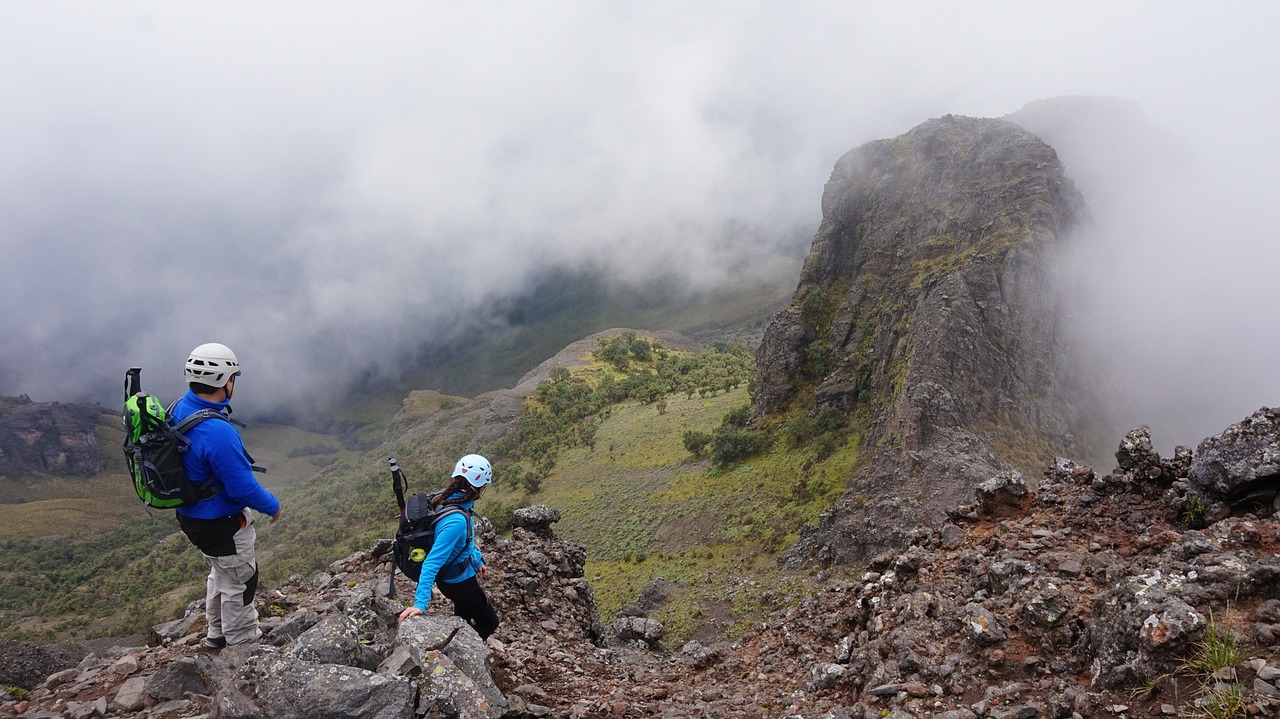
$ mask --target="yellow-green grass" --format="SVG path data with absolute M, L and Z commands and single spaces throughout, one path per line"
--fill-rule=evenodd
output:
M 145 511 L 124 474 L 100 475 L 83 478 L 52 477 L 36 481 L 18 481 L 0 482 L 0 538 L 12 539 L 60 536 L 99 536 L 127 520 L 145 517 Z
M 2 537 L 9 539 L 23 539 L 66 536 L 71 537 L 100 536 L 129 519 L 137 519 L 142 507 L 131 493 L 132 501 L 126 502 L 109 499 L 81 498 L 66 498 L 45 500 L 15 504 L 0 505 L 0 527 L 4 528 Z
M 651 617 L 663 623 L 666 629 L 664 640 L 669 646 L 680 646 L 715 618 L 717 636 L 731 638 L 740 635 L 767 612 L 793 606 L 804 594 L 805 575 L 781 570 L 771 556 L 742 554 L 732 544 L 719 546 L 648 557 L 635 561 L 589 562 L 587 570 L 603 620 L 610 623 L 621 608 L 636 601 L 646 587 L 659 578 L 672 583 L 666 602 L 650 613 Z
M 587 574 L 593 581 L 602 616 L 608 621 L 658 576 L 676 583 L 669 601 L 655 618 L 665 622 L 673 642 L 690 636 L 706 614 L 703 608 L 728 596 L 734 621 L 743 621 L 762 608 L 761 592 L 781 596 L 774 585 L 790 586 L 776 566 L 777 553 L 795 539 L 801 526 L 814 521 L 843 493 L 858 457 L 855 446 L 842 446 L 828 458 L 805 467 L 806 450 L 780 447 L 726 470 L 713 467 L 707 458 L 694 459 L 682 444 L 685 431 L 713 432 L 727 413 L 750 401 L 745 388 L 710 397 L 686 399 L 683 395 L 667 396 L 667 410 L 660 414 L 655 406 L 630 403 L 614 407 L 597 432 L 594 448 L 578 447 L 561 452 L 555 469 L 531 501 L 559 508 L 563 518 L 554 528 L 558 534 L 582 543 L 588 550 Z M 733 577 L 748 577 L 755 581 L 733 587 Z

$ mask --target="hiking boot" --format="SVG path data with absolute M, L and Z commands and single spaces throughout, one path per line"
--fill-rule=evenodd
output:
M 227 643 L 225 637 L 221 637 L 211 638 L 206 636 L 202 642 L 202 646 L 207 649 L 222 649 L 226 647 Z

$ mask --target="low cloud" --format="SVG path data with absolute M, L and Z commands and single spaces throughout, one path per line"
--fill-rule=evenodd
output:
M 871 9 L 835 3 L 496 3 L 473 8 L 443 3 L 390 3 L 354 12 L 324 7 L 301 13 L 242 2 L 207 8 L 134 3 L 57 2 L 12 6 L 0 31 L 0 217 L 5 260 L 0 295 L 0 392 L 45 399 L 114 401 L 124 368 L 140 364 L 162 391 L 177 392 L 185 352 L 204 341 L 224 341 L 242 355 L 254 392 L 245 402 L 283 402 L 367 374 L 393 376 L 406 353 L 452 331 L 553 268 L 606 266 L 622 282 L 673 272 L 695 287 L 734 282 L 746 257 L 777 252 L 798 229 L 817 225 L 821 190 L 837 157 L 852 147 L 947 113 L 1001 116 L 1036 98 L 1078 94 L 1128 97 L 1188 155 L 1186 187 L 1210 189 L 1169 203 L 1145 186 L 1106 188 L 1114 249 L 1087 273 L 1102 318 L 1145 310 L 1139 334 L 1099 327 L 1116 354 L 1159 368 L 1128 383 L 1155 409 L 1176 396 L 1205 409 L 1168 441 L 1191 442 L 1264 403 L 1280 401 L 1265 364 L 1274 330 L 1264 276 L 1278 254 L 1268 239 L 1261 195 L 1276 184 L 1277 156 L 1266 121 L 1276 110 L 1274 42 L 1265 34 L 1279 11 L 1258 4 L 1072 3 L 1039 8 L 996 2 L 942 8 L 911 4 Z

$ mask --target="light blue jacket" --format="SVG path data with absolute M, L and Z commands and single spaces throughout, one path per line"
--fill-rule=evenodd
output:
M 238 431 L 232 424 L 215 418 L 198 423 L 185 433 L 191 443 L 190 448 L 183 455 L 183 464 L 188 478 L 197 488 L 212 476 L 211 487 L 219 490 L 214 496 L 187 507 L 180 508 L 176 511 L 185 517 L 197 519 L 216 519 L 237 514 L 249 507 L 266 515 L 274 515 L 280 511 L 280 501 L 258 482 L 252 470 L 252 466 Z M 174 423 L 201 409 L 224 411 L 229 402 L 209 402 L 189 391 L 173 407 L 172 414 Z
M 420 610 L 425 611 L 430 603 L 432 586 L 437 581 L 453 584 L 467 580 L 476 575 L 479 567 L 483 566 L 483 555 L 474 543 L 474 538 L 468 541 L 468 523 L 473 522 L 467 513 L 453 512 L 441 518 L 435 527 L 435 536 L 432 547 L 422 564 L 414 604 Z M 458 505 L 470 511 L 474 501 L 466 501 Z M 442 569 L 446 570 L 442 578 Z

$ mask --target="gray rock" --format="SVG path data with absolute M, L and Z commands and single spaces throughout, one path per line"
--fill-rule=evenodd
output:
M 232 684 L 227 684 L 219 687 L 213 698 L 213 706 L 211 714 L 212 719 L 256 719 L 263 716 L 262 710 L 242 692 Z
M 236 672 L 234 678 L 235 687 L 267 716 L 277 719 L 315 719 L 321 717 L 341 717 L 345 719 L 412 719 L 417 691 L 412 681 L 403 677 L 390 677 L 349 666 L 337 664 L 312 664 L 271 647 L 264 647 L 262 651 L 248 658 Z
M 1091 615 L 1087 622 L 1088 641 L 1094 660 L 1098 685 L 1107 688 L 1157 675 L 1173 668 L 1184 658 L 1193 654 L 1195 640 L 1201 636 L 1206 621 L 1190 604 L 1172 593 L 1182 588 L 1182 578 L 1153 571 L 1124 581 L 1094 599 Z
M 1024 513 L 1029 504 L 1030 492 L 1021 474 L 1015 470 L 1007 470 L 981 483 L 975 488 L 976 502 L 981 513 L 993 516 L 1010 516 Z
M 145 687 L 146 694 L 158 700 L 173 700 L 182 698 L 185 692 L 200 694 L 213 694 L 212 676 L 215 672 L 212 660 L 208 656 L 200 655 L 195 657 L 182 657 L 166 664 L 151 676 L 146 678 Z
M 1005 628 L 992 612 L 979 604 L 969 604 L 965 606 L 964 622 L 970 637 L 979 645 L 988 646 L 1004 642 L 1008 636 Z
M 1115 455 L 1118 467 L 1122 470 L 1140 478 L 1150 478 L 1158 476 L 1161 472 L 1161 459 L 1153 446 L 1150 428 L 1143 426 L 1128 432 L 1121 442 Z
M 1232 425 L 1219 434 L 1205 439 L 1199 445 L 1188 469 L 1189 488 L 1194 493 L 1211 499 L 1232 502 L 1247 497 L 1254 489 L 1269 492 L 1271 499 L 1275 497 L 1274 477 L 1280 474 L 1280 409 L 1264 407 L 1240 422 Z
M 360 634 L 354 619 L 344 613 L 332 613 L 299 636 L 287 650 L 290 655 L 309 662 L 324 664 L 340 664 L 368 669 L 376 668 L 381 659 L 360 641 Z
M 414 649 L 422 665 L 423 681 L 421 702 L 426 705 L 436 705 L 449 716 L 486 716 L 496 718 L 506 710 L 506 700 L 489 673 L 489 649 L 470 626 L 458 617 L 450 616 L 421 615 L 410 618 L 400 625 L 397 637 L 399 644 Z
M 535 505 L 515 510 L 512 517 L 513 526 L 522 528 L 543 536 L 551 536 L 551 525 L 561 519 L 561 514 L 559 510 L 545 505 Z
M 120 658 L 107 667 L 107 672 L 114 674 L 125 676 L 131 675 L 137 672 L 140 667 L 138 655 L 130 654 Z
M 415 677 L 420 676 L 422 672 L 421 660 L 416 649 L 411 646 L 402 644 L 395 647 L 388 657 L 381 662 L 377 668 L 377 673 Z
M 203 614 L 192 613 L 182 618 L 152 626 L 148 634 L 148 645 L 153 646 L 160 646 L 184 637 L 196 631 L 196 625 L 204 626 L 205 620 Z
M 283 646 L 294 640 L 316 624 L 320 619 L 320 614 L 307 610 L 302 610 L 291 613 L 272 629 L 267 640 L 269 644 L 276 646 Z
M 628 616 L 616 618 L 613 628 L 620 640 L 627 641 L 640 641 L 651 646 L 655 646 L 665 634 L 665 626 L 656 620 L 645 617 Z
M 819 663 L 809 668 L 806 683 L 807 691 L 817 691 L 830 688 L 837 685 L 846 676 L 847 668 L 841 664 L 829 663 Z
M 149 699 L 145 691 L 147 679 L 143 677 L 132 677 L 123 683 L 110 703 L 110 709 L 126 713 L 139 711 L 146 706 Z
M 1253 680 L 1251 687 L 1251 691 L 1256 695 L 1270 699 L 1280 699 L 1280 690 L 1273 684 L 1264 680 L 1260 677 Z
M 946 523 L 941 527 L 940 534 L 941 544 L 944 549 L 953 549 L 959 546 L 963 540 L 965 533 L 962 528 L 952 523 Z

